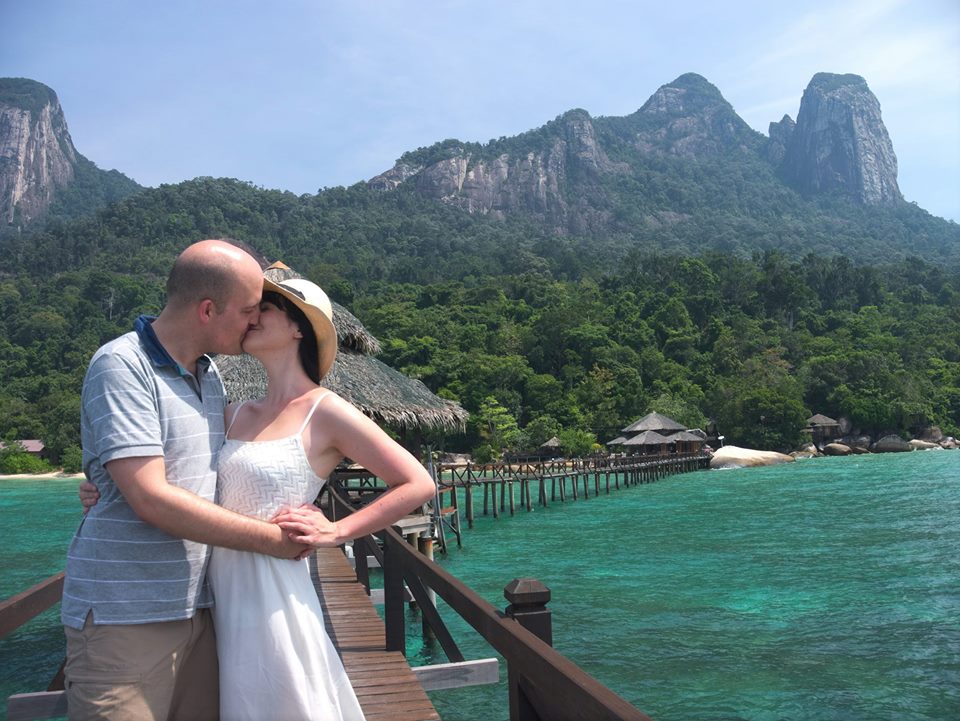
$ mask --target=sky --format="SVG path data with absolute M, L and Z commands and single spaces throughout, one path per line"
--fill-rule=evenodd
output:
M 803 2 L 671 0 L 275 0 L 0 0 L 0 77 L 31 77 L 56 91 L 77 150 L 104 169 L 118 169 L 146 187 L 203 176 L 231 177 L 300 194 L 364 181 L 390 168 L 403 153 L 449 138 L 480 143 L 536 128 L 573 107 L 595 116 L 622 116 L 636 111 L 659 87 L 690 71 L 708 78 L 750 126 L 767 135 L 769 123 L 787 114 L 796 119 L 803 90 L 816 72 L 861 74 L 877 98 L 898 160 L 900 188 L 906 199 L 936 215 L 960 222 L 960 3 L 956 0 L 807 0 Z

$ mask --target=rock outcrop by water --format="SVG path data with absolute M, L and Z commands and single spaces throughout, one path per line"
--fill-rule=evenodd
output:
M 871 445 L 870 450 L 875 453 L 902 452 L 907 452 L 913 450 L 909 443 L 896 434 L 890 434 L 879 439 Z
M 794 462 L 794 458 L 789 455 L 772 451 L 764 451 L 741 448 L 736 446 L 726 445 L 716 450 L 710 461 L 710 469 L 720 469 L 775 465 L 783 463 Z
M 52 213 L 63 219 L 91 215 L 99 209 L 139 191 L 142 187 L 118 171 L 103 171 L 74 148 L 64 113 L 53 90 L 38 82 L 21 78 L 0 78 L 0 234 L 10 229 L 19 232 L 39 219 Z
M 791 130 L 785 119 L 775 128 L 771 125 L 771 152 L 774 159 L 778 153 L 775 148 L 782 145 L 785 150 L 781 168 L 784 177 L 801 191 L 810 194 L 839 191 L 866 205 L 893 205 L 903 201 L 897 182 L 897 161 L 890 138 L 882 121 L 879 102 L 869 89 L 864 79 L 858 76 L 819 73 L 814 76 L 803 95 L 795 127 Z
M 6 225 L 17 219 L 27 223 L 39 216 L 52 202 L 57 191 L 70 183 L 74 178 L 77 154 L 69 134 L 63 112 L 55 93 L 49 88 L 33 81 L 21 79 L 5 79 L 0 82 L 0 217 Z

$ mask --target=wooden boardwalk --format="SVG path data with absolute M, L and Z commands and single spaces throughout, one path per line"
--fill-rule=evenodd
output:
M 441 721 L 439 716 L 404 656 L 399 652 L 386 652 L 384 623 L 340 548 L 318 549 L 310 558 L 311 575 L 323 609 L 326 628 L 342 659 L 367 721 Z M 21 721 L 55 718 L 66 714 L 65 691 L 51 690 L 44 692 L 15 695 L 9 698 L 8 717 L 11 721 Z M 56 585 L 55 592 L 46 592 L 40 602 L 44 609 L 60 600 L 61 574 L 47 581 L 47 586 Z
M 317 550 L 311 558 L 311 575 L 323 608 L 327 632 L 340 654 L 367 721 L 439 721 L 439 716 L 404 656 L 399 652 L 386 652 L 384 623 L 344 555 L 338 548 Z

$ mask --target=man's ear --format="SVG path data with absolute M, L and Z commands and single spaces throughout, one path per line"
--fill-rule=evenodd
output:
M 212 321 L 217 314 L 214 302 L 210 299 L 207 298 L 200 301 L 197 306 L 197 313 L 201 323 L 207 323 Z

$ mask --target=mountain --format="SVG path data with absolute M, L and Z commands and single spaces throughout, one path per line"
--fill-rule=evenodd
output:
M 770 126 L 769 138 L 753 130 L 737 114 L 715 86 L 691 72 L 659 88 L 635 113 L 624 117 L 592 117 L 584 110 L 571 110 L 534 131 L 481 144 L 449 140 L 402 155 L 393 168 L 367 181 L 370 188 L 388 193 L 405 189 L 479 216 L 527 218 L 560 234 L 616 241 L 624 246 L 692 252 L 716 249 L 744 252 L 776 248 L 790 252 L 845 253 L 862 259 L 903 255 L 910 251 L 927 257 L 958 256 L 958 226 L 933 217 L 903 200 L 898 187 L 896 157 L 876 99 L 860 76 L 817 73 L 804 94 L 796 123 L 787 116 Z
M 75 150 L 64 115 L 54 90 L 40 83 L 22 78 L 0 78 L 0 220 L 3 226 L 26 226 L 49 214 L 67 218 L 87 214 L 140 190 L 139 184 L 116 171 L 103 171 Z
M 805 193 L 837 192 L 849 195 L 862 204 L 895 206 L 904 202 L 897 183 L 897 162 L 891 141 L 881 118 L 879 102 L 869 89 L 865 80 L 860 76 L 817 73 L 804 92 L 795 126 L 779 124 L 777 130 L 771 129 L 771 139 L 776 135 L 785 146 L 781 172 L 788 182 Z

